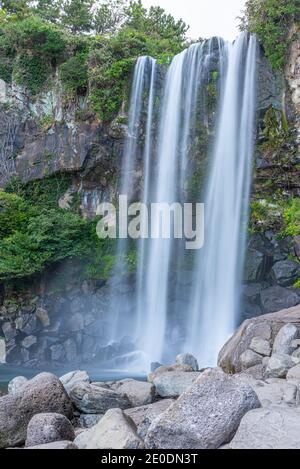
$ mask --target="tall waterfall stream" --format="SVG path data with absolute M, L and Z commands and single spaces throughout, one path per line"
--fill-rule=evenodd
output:
M 239 296 L 245 248 L 254 137 L 256 64 L 257 45 L 255 37 L 242 33 L 233 44 L 214 38 L 192 46 L 175 57 L 167 70 L 150 57 L 139 57 L 135 69 L 129 111 L 128 134 L 124 152 L 119 189 L 131 202 L 138 200 L 148 204 L 159 202 L 171 204 L 197 202 L 205 204 L 204 245 L 202 249 L 187 251 L 183 240 L 173 238 L 137 239 L 137 262 L 133 294 L 125 300 L 111 289 L 111 308 L 113 319 L 110 334 L 110 341 L 117 341 L 128 335 L 133 341 L 136 349 L 126 357 L 129 367 L 147 369 L 151 362 L 169 362 L 178 353 L 188 351 L 196 356 L 201 366 L 215 365 L 218 352 L 235 328 L 239 319 Z M 125 255 L 130 252 L 130 239 L 118 239 L 118 261 L 113 273 L 116 279 L 122 274 Z M 142 183 L 137 184 L 137 174 L 142 174 Z M 144 216 L 140 225 L 149 220 Z

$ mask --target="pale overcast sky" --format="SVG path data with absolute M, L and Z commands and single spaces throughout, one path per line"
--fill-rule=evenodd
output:
M 234 40 L 238 33 L 238 22 L 237 18 L 241 13 L 247 0 L 142 0 L 146 7 L 152 6 L 162 6 L 167 12 L 172 14 L 177 19 L 182 18 L 186 23 L 190 25 L 190 29 L 188 32 L 188 36 L 194 39 L 201 37 L 206 38 L 217 35 L 229 40 Z

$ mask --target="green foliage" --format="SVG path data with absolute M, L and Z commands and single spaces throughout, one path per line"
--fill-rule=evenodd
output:
M 94 224 L 83 219 L 75 213 L 58 208 L 57 201 L 70 185 L 70 179 L 66 176 L 59 178 L 52 177 L 41 181 L 35 181 L 24 185 L 18 179 L 14 178 L 7 187 L 5 192 L 0 192 L 0 280 L 5 280 L 30 276 L 43 270 L 48 266 L 69 257 L 80 257 L 90 255 L 97 245 Z
M 294 283 L 293 287 L 299 289 L 300 289 L 300 279 L 299 279 Z
M 36 0 L 34 3 L 33 9 L 34 13 L 35 14 L 48 21 L 53 23 L 57 23 L 59 22 L 62 9 L 63 5 L 63 1 L 61 0 Z
M 128 17 L 126 23 L 131 29 L 148 33 L 159 36 L 162 39 L 174 40 L 182 43 L 185 39 L 185 37 L 188 27 L 182 20 L 176 21 L 172 15 L 166 13 L 164 9 L 160 7 L 152 7 L 148 10 L 143 7 L 141 0 L 131 2 L 127 13 Z
M 57 207 L 59 199 L 64 195 L 71 184 L 71 176 L 68 174 L 60 174 L 62 175 L 48 177 L 41 180 L 37 180 L 24 184 L 17 178 L 12 178 L 4 190 L 9 193 L 14 193 L 21 197 L 33 206 L 44 208 L 50 208 Z
M 61 18 L 62 24 L 67 28 L 73 33 L 77 33 L 88 32 L 92 29 L 93 21 L 92 6 L 96 3 L 92 0 L 65 0 L 63 7 L 63 14 Z
M 0 19 L 0 77 L 9 82 L 13 79 L 16 83 L 26 86 L 33 95 L 41 91 L 58 66 L 67 97 L 84 94 L 89 90 L 89 96 L 92 108 L 102 120 L 107 121 L 115 117 L 124 101 L 128 96 L 132 71 L 137 58 L 142 55 L 150 55 L 156 58 L 159 63 L 168 63 L 172 57 L 184 48 L 187 27 L 181 20 L 177 21 L 160 7 L 152 7 L 148 10 L 138 1 L 118 0 L 103 0 L 100 4 L 92 0 L 39 0 L 35 2 L 11 2 L 11 8 Z M 111 35 L 109 36 L 90 36 L 82 34 L 90 32 L 94 29 L 98 33 Z
M 257 34 L 265 50 L 266 55 L 274 69 L 282 69 L 285 63 L 285 59 L 289 43 L 289 29 L 293 21 L 299 21 L 299 0 L 248 0 L 246 3 L 245 14 L 242 20 L 241 29 L 246 29 L 253 33 Z
M 88 56 L 86 52 L 79 52 L 63 64 L 60 67 L 60 76 L 63 83 L 66 91 L 73 94 L 84 94 L 88 87 L 88 61 L 87 63 Z
M 280 149 L 285 142 L 289 139 L 290 135 L 289 129 L 286 125 L 285 121 L 282 116 L 278 116 L 278 114 L 271 105 L 266 112 L 263 121 L 264 128 L 263 130 L 263 134 L 265 141 L 261 144 L 261 151 L 270 150 L 272 151 Z
M 128 4 L 128 0 L 104 0 L 100 5 L 95 14 L 94 18 L 93 27 L 96 33 L 97 34 L 102 35 L 116 32 L 124 21 L 126 17 L 126 15 Z
M 279 238 L 283 238 L 291 236 L 293 237 L 300 234 L 300 198 L 291 198 L 287 200 L 275 195 L 269 199 L 261 199 L 252 201 L 250 207 L 251 211 L 250 218 L 250 230 L 253 232 L 264 232 L 268 230 L 273 230 L 277 232 Z
M 295 236 L 300 235 L 300 198 L 291 198 L 288 202 L 283 211 L 284 226 L 280 234 L 282 236 L 280 237 Z
M 263 232 L 274 229 L 277 230 L 281 228 L 282 224 L 282 211 L 280 205 L 271 200 L 259 199 L 251 202 L 250 207 L 250 232 Z
M 20 17 L 28 12 L 28 2 L 25 0 L 4 0 L 0 1 L 0 8 L 2 8 L 9 15 L 19 16 Z
M 1 252 L 0 265 L 0 280 L 25 277 L 40 272 L 49 265 L 69 257 L 78 257 L 86 255 L 90 246 L 87 242 L 88 223 L 78 216 L 72 213 L 57 209 L 48 210 L 41 212 L 37 212 L 29 207 L 28 209 L 28 220 L 25 227 L 21 231 L 16 231 L 9 236 L 0 239 L 0 248 Z
M 0 238 L 8 236 L 12 234 L 22 227 L 28 218 L 26 210 L 26 205 L 23 199 L 15 194 L 10 194 L 0 191 Z
M 89 65 L 90 95 L 91 102 L 94 110 L 105 121 L 112 119 L 119 110 L 123 101 L 128 97 L 130 80 L 133 68 L 137 58 L 142 55 L 150 55 L 158 59 L 159 63 L 166 63 L 177 53 L 181 51 L 184 45 L 178 38 L 169 39 L 160 37 L 157 33 L 152 34 L 150 31 L 140 31 L 127 26 L 120 30 L 118 34 L 110 38 L 97 37 L 91 48 Z
M 6 70 L 6 76 L 13 74 L 14 80 L 19 84 L 26 86 L 34 94 L 38 93 L 44 85 L 53 68 L 63 59 L 66 48 L 66 40 L 63 33 L 54 25 L 44 22 L 40 17 L 28 16 L 24 20 L 16 21 L 11 21 L 0 24 L 0 48 L 2 63 L 7 63 L 7 61 L 13 59 L 13 63 L 11 63 L 10 70 Z

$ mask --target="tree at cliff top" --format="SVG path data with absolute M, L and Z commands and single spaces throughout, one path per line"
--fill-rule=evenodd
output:
M 274 69 L 280 69 L 284 66 L 290 38 L 289 37 L 290 28 L 294 22 L 299 24 L 300 10 L 299 0 L 247 0 L 244 15 L 241 19 L 241 29 L 257 34 L 265 50 L 266 55 Z

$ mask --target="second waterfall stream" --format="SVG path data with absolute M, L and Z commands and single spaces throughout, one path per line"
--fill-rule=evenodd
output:
M 190 352 L 196 356 L 200 366 L 212 366 L 216 364 L 218 352 L 237 326 L 239 318 L 239 300 L 243 270 L 251 179 L 256 101 L 256 72 L 257 46 L 255 37 L 242 33 L 233 44 L 215 38 L 193 45 L 175 57 L 167 70 L 150 57 L 139 57 L 135 69 L 129 111 L 129 120 L 119 187 L 120 193 L 126 195 L 131 202 L 140 201 L 146 203 L 205 203 L 204 244 L 200 250 L 187 250 L 183 240 L 174 238 L 136 239 L 136 262 L 134 289 L 129 302 L 124 303 L 122 296 L 112 291 L 111 309 L 115 319 L 111 332 L 110 341 L 119 341 L 127 335 L 135 343 L 135 349 L 128 357 L 128 366 L 141 370 L 149 368 L 151 362 L 169 363 L 177 353 Z M 117 260 L 113 275 L 117 278 L 122 273 L 124 261 L 131 248 L 131 240 L 118 239 Z

